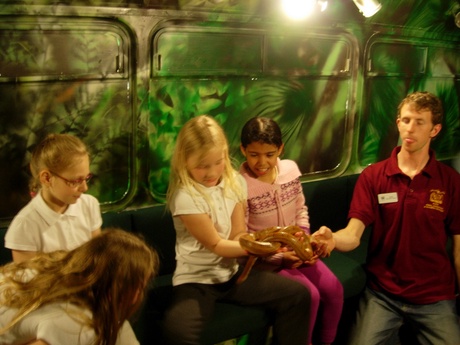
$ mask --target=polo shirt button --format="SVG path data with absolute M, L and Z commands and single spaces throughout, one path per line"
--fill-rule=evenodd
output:
M 411 194 L 414 190 L 412 189 L 410 189 Z

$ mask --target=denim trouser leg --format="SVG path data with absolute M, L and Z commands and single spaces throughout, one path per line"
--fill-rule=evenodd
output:
M 455 301 L 446 300 L 435 303 L 423 305 L 419 305 L 409 304 L 394 300 L 383 294 L 367 289 L 366 289 L 360 303 L 357 319 L 357 323 L 352 333 L 350 344 L 357 345 L 376 344 L 398 344 L 397 332 L 404 321 L 407 321 L 413 329 L 419 343 L 423 345 L 443 344 L 444 345 L 456 345 L 460 344 L 460 325 L 458 316 L 456 312 Z
M 455 301 L 445 300 L 432 304 L 419 306 L 415 304 L 407 308 L 406 315 L 417 332 L 417 339 L 421 345 L 443 344 L 450 345 L 460 345 L 460 325 L 459 318 L 456 311 Z
M 367 288 L 359 303 L 359 307 L 356 318 L 356 323 L 352 331 L 349 345 L 394 345 L 398 344 L 397 336 L 399 328 L 403 323 L 403 317 L 400 315 L 383 300 L 377 297 Z

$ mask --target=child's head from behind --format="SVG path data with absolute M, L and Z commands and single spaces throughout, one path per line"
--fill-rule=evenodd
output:
M 246 122 L 241 133 L 241 143 L 240 147 L 241 151 L 246 158 L 247 166 L 252 173 L 258 178 L 267 182 L 272 182 L 276 177 L 276 167 L 278 157 L 282 154 L 284 147 L 281 130 L 277 123 L 273 119 L 262 117 L 254 117 Z
M 148 283 L 157 273 L 159 265 L 159 259 L 157 253 L 138 236 L 116 228 L 107 228 L 98 236 L 69 252 L 62 251 L 47 253 L 41 253 L 32 259 L 18 264 L 12 263 L 1 267 L 2 279 L 1 301 L 8 307 L 17 309 L 26 315 L 34 309 L 50 303 L 67 302 L 82 307 L 91 311 L 93 316 L 90 323 L 101 341 L 96 344 L 114 344 L 120 325 L 136 311 L 142 302 L 144 292 Z M 23 281 L 21 274 L 28 270 L 36 272 L 34 278 Z
M 143 300 L 143 294 L 148 282 L 158 273 L 159 259 L 155 251 L 136 235 L 116 228 L 106 229 L 99 235 L 71 252 L 64 261 L 62 275 L 78 273 L 79 282 L 74 283 L 86 285 L 92 290 L 91 297 L 96 305 L 106 306 L 98 310 L 102 313 L 116 312 L 119 319 L 124 320 L 130 317 Z M 71 279 L 67 282 L 71 285 Z M 103 310 L 107 308 L 111 310 Z
M 190 120 L 183 126 L 177 138 L 176 145 L 171 164 L 173 176 L 182 184 L 187 185 L 193 181 L 207 187 L 214 186 L 218 184 L 231 167 L 228 151 L 228 143 L 224 132 L 220 125 L 211 117 L 205 115 L 201 115 Z
M 49 199 L 54 199 L 60 203 L 67 204 L 75 203 L 79 195 L 87 190 L 87 183 L 91 177 L 89 169 L 89 153 L 84 143 L 78 138 L 69 134 L 49 134 L 44 140 L 37 145 L 32 155 L 30 166 L 32 177 L 30 188 L 32 193 L 36 193 L 41 187 L 45 190 Z

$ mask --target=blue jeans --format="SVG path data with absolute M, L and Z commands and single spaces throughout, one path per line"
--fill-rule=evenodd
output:
M 355 326 L 351 334 L 350 345 L 386 345 L 399 344 L 398 330 L 403 323 L 408 323 L 412 328 L 418 342 L 422 345 L 460 345 L 460 327 L 459 318 L 456 312 L 455 300 L 446 300 L 431 304 L 421 305 L 409 304 L 394 300 L 383 294 L 367 288 L 361 298 Z

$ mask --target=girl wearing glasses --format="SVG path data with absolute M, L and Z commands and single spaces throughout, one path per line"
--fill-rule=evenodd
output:
M 21 262 L 32 258 L 39 252 L 49 252 L 59 250 L 72 250 L 101 233 L 102 219 L 98 200 L 94 197 L 85 193 L 88 189 L 88 183 L 92 176 L 89 169 L 89 153 L 84 143 L 76 137 L 68 134 L 50 134 L 36 147 L 32 155 L 30 166 L 32 177 L 30 186 L 32 199 L 15 217 L 9 227 L 5 237 L 5 247 L 11 249 L 14 262 Z

